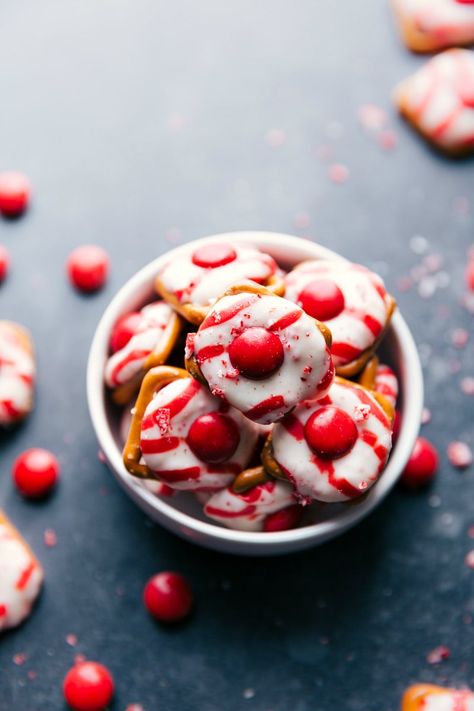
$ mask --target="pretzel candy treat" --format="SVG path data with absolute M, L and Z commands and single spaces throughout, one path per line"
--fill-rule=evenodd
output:
M 5 515 L 0 510 L 0 631 L 17 626 L 28 616 L 41 588 L 43 580 L 43 570 L 27 544 Z
M 417 684 L 408 688 L 403 697 L 402 702 L 401 711 L 474 711 L 474 694 L 469 690 L 459 690 L 442 687 L 430 684 Z
M 35 376 L 36 372 L 33 346 L 30 334 L 21 326 L 11 321 L 0 321 L 0 426 L 7 426 L 15 424 L 22 420 L 29 414 L 33 407 L 34 399 Z
M 396 374 L 390 366 L 380 363 L 377 356 L 373 356 L 368 362 L 359 377 L 358 382 L 366 388 L 373 391 L 375 397 L 386 410 L 388 406 L 394 409 L 396 406 L 399 390 L 398 380 Z
M 187 368 L 198 377 L 203 377 L 212 393 L 239 410 L 248 418 L 260 424 L 268 424 L 279 420 L 301 400 L 325 395 L 333 379 L 333 366 L 328 346 L 330 333 L 291 301 L 273 295 L 263 288 L 249 285 L 232 287 L 212 308 L 196 333 L 188 335 L 186 361 Z
M 346 501 L 362 495 L 377 481 L 386 463 L 391 447 L 391 422 L 386 413 L 369 391 L 357 384 L 337 378 L 327 396 L 319 401 L 303 402 L 281 422 L 276 424 L 264 450 L 263 461 L 268 473 L 288 479 L 294 486 L 302 503 L 314 500 L 330 503 Z
M 269 255 L 260 251 L 253 246 L 242 244 L 230 244 L 226 242 L 218 242 L 203 245 L 186 255 L 181 255 L 168 263 L 160 272 L 155 283 L 156 291 L 191 323 L 200 324 L 205 317 L 210 307 L 223 292 L 232 285 L 247 279 L 267 287 L 276 294 L 283 294 L 284 288 L 281 272 L 274 259 Z
M 146 305 L 137 314 L 133 314 L 137 317 L 131 320 L 132 326 L 129 340 L 108 358 L 105 369 L 105 381 L 108 387 L 113 388 L 113 399 L 118 404 L 124 404 L 129 401 L 138 388 L 145 372 L 151 368 L 165 363 L 181 331 L 181 321 L 179 317 L 167 303 L 160 301 Z
M 337 374 L 346 377 L 358 373 L 370 357 L 385 333 L 391 318 L 395 305 L 393 298 L 387 293 L 382 278 L 362 266 L 348 262 L 323 260 L 310 260 L 297 265 L 285 278 L 285 297 L 296 303 L 311 316 L 328 325 L 332 335 L 331 351 Z
M 457 47 L 466 46 L 474 43 L 474 2 L 467 0 L 392 0 L 392 5 L 402 38 L 409 49 L 416 52 L 433 52 L 450 47 Z
M 183 370 L 166 366 L 151 369 L 144 379 L 137 402 L 127 443 L 124 450 L 124 464 L 131 473 L 142 478 L 157 479 L 177 490 L 215 490 L 227 486 L 248 464 L 254 452 L 258 437 L 257 428 L 239 412 L 211 395 L 205 387 Z
M 245 492 L 237 493 L 230 487 L 221 490 L 213 494 L 204 506 L 204 513 L 210 518 L 229 528 L 245 531 L 263 531 L 265 520 L 269 515 L 286 509 L 296 504 L 293 489 L 289 484 L 282 481 L 271 480 L 256 486 Z
M 395 92 L 395 101 L 401 113 L 431 144 L 452 157 L 459 157 L 474 151 L 474 51 L 460 49 L 450 49 L 431 59 L 414 74 L 400 83 Z

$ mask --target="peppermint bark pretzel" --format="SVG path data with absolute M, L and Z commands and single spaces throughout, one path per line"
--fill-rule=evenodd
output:
M 264 287 L 249 282 L 231 287 L 214 305 L 196 333 L 188 335 L 185 364 L 191 373 L 206 383 L 212 393 L 239 410 L 248 418 L 260 424 L 269 424 L 280 419 L 303 399 L 323 396 L 329 388 L 334 374 L 329 348 L 331 337 L 329 330 L 292 303 L 271 293 Z
M 167 366 L 162 366 L 151 370 L 144 378 L 133 416 L 130 432 L 124 451 L 124 463 L 130 473 L 141 478 L 157 479 L 176 490 L 215 490 L 225 487 L 233 481 L 236 475 L 243 471 L 253 456 L 258 438 L 258 428 L 235 409 L 229 407 L 211 395 L 207 389 L 184 370 Z
M 368 390 L 353 382 L 336 378 L 327 396 L 317 401 L 303 402 L 280 422 L 274 425 L 272 434 L 266 442 L 262 455 L 263 464 L 268 474 L 291 481 L 302 504 L 313 500 L 331 503 L 352 500 L 362 495 L 377 481 L 385 466 L 391 447 L 391 422 L 385 410 Z
M 33 345 L 31 337 L 28 331 L 17 323 L 6 321 L 0 321 L 0 426 L 9 426 L 17 423 L 24 419 L 32 410 L 34 402 L 34 392 L 36 371 Z
M 302 307 L 306 313 L 324 323 L 330 329 L 332 336 L 331 351 L 337 374 L 343 377 L 351 377 L 359 372 L 370 358 L 384 336 L 395 308 L 395 301 L 387 292 L 381 278 L 363 266 L 343 261 L 321 260 L 309 260 L 301 263 L 285 276 L 285 297 Z
M 395 101 L 401 114 L 419 133 L 435 147 L 451 157 L 462 157 L 474 151 L 474 51 L 460 49 L 450 49 L 431 59 L 414 74 L 400 83 L 395 91 Z
M 26 542 L 1 510 L 0 512 L 0 631 L 17 626 L 30 614 L 33 605 L 40 591 L 43 580 L 43 570 Z
M 402 700 L 401 711 L 474 711 L 474 693 L 468 689 L 460 690 L 442 687 L 430 684 L 415 684 L 407 689 Z
M 474 43 L 474 2 L 470 0 L 392 0 L 392 5 L 400 32 L 407 47 L 412 51 L 422 53 L 433 52 L 452 47 L 467 46 Z
M 273 293 L 281 296 L 284 292 L 284 285 L 281 271 L 273 258 L 252 246 L 243 244 L 230 244 L 226 242 L 218 242 L 204 245 L 185 255 L 181 255 L 170 262 L 161 270 L 155 282 L 156 291 L 182 315 L 189 322 L 198 325 L 203 321 L 213 303 L 231 285 L 244 280 L 250 280 L 267 287 Z
M 362 386 L 371 391 L 374 397 L 378 400 L 392 420 L 393 418 L 399 391 L 398 380 L 394 371 L 387 364 L 381 364 L 377 356 L 373 356 L 368 362 L 357 380 Z
M 182 327 L 182 322 L 180 318 L 166 302 L 159 301 L 147 305 L 139 312 L 133 315 L 133 328 L 126 343 L 109 357 L 105 369 L 105 381 L 107 386 L 113 389 L 112 398 L 116 404 L 123 405 L 129 402 L 138 389 L 145 373 L 153 367 L 165 364 L 180 334 Z M 118 323 L 119 328 L 122 318 Z

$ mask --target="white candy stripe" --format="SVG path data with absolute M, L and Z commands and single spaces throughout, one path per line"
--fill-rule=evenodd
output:
M 0 322 L 0 425 L 9 425 L 23 418 L 32 409 L 35 378 L 35 363 L 32 354 L 26 350 L 22 341 L 13 324 L 6 322 Z
M 224 489 L 212 495 L 204 506 L 204 513 L 210 518 L 229 528 L 246 531 L 262 531 L 265 518 L 269 515 L 295 504 L 295 500 L 292 487 L 284 482 L 274 481 L 255 487 L 251 490 L 243 494 L 236 494 L 229 488 Z
M 236 259 L 222 266 L 214 268 L 205 268 L 195 265 L 192 261 L 192 252 L 173 261 L 166 265 L 159 276 L 166 290 L 174 295 L 183 303 L 191 303 L 206 306 L 211 304 L 232 285 L 240 282 L 245 279 L 250 279 L 265 284 L 271 276 L 277 272 L 277 265 L 271 256 L 261 252 L 252 246 L 233 244 L 232 246 L 237 255 Z
M 333 358 L 336 368 L 345 365 L 355 359 L 365 350 L 372 347 L 378 334 L 374 333 L 375 329 L 382 331 L 385 326 L 388 315 L 389 300 L 383 282 L 378 275 L 359 265 L 321 260 L 316 260 L 301 263 L 285 276 L 286 293 L 285 297 L 301 306 L 301 294 L 308 285 L 317 280 L 328 280 L 337 285 L 344 297 L 344 309 L 335 317 L 326 322 L 333 336 Z
M 454 46 L 469 44 L 474 42 L 474 5 L 461 3 L 456 0 L 394 0 L 394 6 L 403 21 L 413 24 L 417 32 L 424 34 L 434 50 Z
M 146 305 L 140 312 L 142 318 L 137 327 L 135 334 L 130 340 L 125 347 L 110 356 L 105 367 L 105 382 L 110 387 L 116 387 L 130 381 L 143 370 L 147 358 L 153 353 L 159 353 L 166 345 L 170 337 L 168 326 L 174 312 L 169 305 L 162 301 Z
M 43 573 L 39 564 L 32 555 L 27 546 L 16 531 L 4 523 L 0 521 L 0 631 L 6 629 L 17 626 L 29 615 L 33 604 L 40 590 L 43 579 Z
M 391 427 L 385 414 L 373 397 L 364 389 L 354 384 L 334 382 L 327 397 L 318 402 L 300 404 L 283 422 L 275 425 L 273 431 L 273 450 L 275 459 L 290 477 L 299 495 L 305 499 L 317 500 L 330 503 L 344 501 L 366 492 L 377 480 L 386 461 L 391 447 Z M 316 457 L 308 445 L 303 435 L 303 428 L 310 416 L 319 409 L 329 404 L 341 409 L 352 417 L 358 430 L 358 438 L 353 448 L 346 455 L 334 460 L 321 460 Z
M 399 388 L 398 387 L 398 381 L 394 372 L 388 365 L 380 364 L 377 368 L 375 379 L 374 390 L 379 393 L 385 396 L 394 407 L 396 406 Z
M 212 392 L 227 401 L 256 422 L 266 425 L 279 419 L 301 400 L 323 395 L 330 383 L 329 378 L 326 389 L 318 389 L 319 383 L 327 376 L 331 366 L 331 360 L 324 338 L 312 319 L 286 299 L 274 296 L 241 293 L 221 298 L 214 306 L 196 334 L 194 341 L 194 353 Z M 258 381 L 246 378 L 232 366 L 227 349 L 237 335 L 250 326 L 268 328 L 285 317 L 298 311 L 302 313 L 298 320 L 276 331 L 283 345 L 285 356 L 282 366 L 269 377 Z M 222 347 L 222 353 L 214 357 L 203 357 L 215 346 Z M 252 302 L 229 319 L 224 314 L 237 310 L 239 303 Z M 212 327 L 208 327 L 209 322 L 213 323 Z
M 193 422 L 202 415 L 222 410 L 222 402 L 210 394 L 204 386 L 190 378 L 176 380 L 159 391 L 147 407 L 142 423 L 141 441 L 144 461 L 157 478 L 175 489 L 184 490 L 214 490 L 222 488 L 231 483 L 237 474 L 245 468 L 253 454 L 258 436 L 257 428 L 239 412 L 231 407 L 224 413 L 237 423 L 240 434 L 240 442 L 231 460 L 220 465 L 210 465 L 203 462 L 196 457 L 187 444 L 186 438 Z M 191 394 L 185 405 L 175 414 L 170 417 L 169 414 L 186 393 Z M 177 438 L 172 441 L 173 448 L 165 451 L 159 451 L 162 445 L 166 446 L 167 438 Z

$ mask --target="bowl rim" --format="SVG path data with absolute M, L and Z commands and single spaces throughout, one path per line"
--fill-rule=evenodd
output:
M 166 527 L 166 520 L 173 522 L 172 531 L 177 529 L 187 536 L 194 534 L 196 542 L 205 544 L 202 538 L 231 543 L 244 547 L 271 548 L 305 542 L 309 544 L 325 541 L 349 529 L 370 513 L 384 499 L 398 479 L 411 453 L 419 430 L 423 405 L 423 381 L 421 364 L 413 337 L 398 309 L 393 316 L 390 327 L 394 333 L 403 356 L 404 373 L 405 391 L 409 390 L 409 406 L 406 392 L 404 413 L 398 438 L 383 474 L 364 499 L 355 506 L 349 507 L 334 518 L 299 528 L 276 532 L 252 532 L 229 529 L 210 522 L 202 521 L 177 509 L 173 505 L 151 493 L 132 478 L 123 465 L 121 453 L 117 446 L 108 421 L 106 409 L 106 392 L 103 381 L 103 371 L 111 330 L 118 317 L 126 312 L 128 303 L 151 282 L 165 262 L 203 244 L 220 240 L 253 244 L 257 247 L 275 253 L 285 246 L 288 252 L 308 254 L 302 259 L 321 258 L 343 261 L 348 260 L 329 249 L 307 239 L 283 233 L 255 231 L 216 234 L 188 242 L 164 253 L 140 269 L 123 285 L 108 304 L 97 326 L 90 348 L 87 369 L 87 397 L 90 416 L 101 449 L 109 466 L 121 485 L 136 503 L 148 513 L 153 510 L 161 514 L 160 521 Z

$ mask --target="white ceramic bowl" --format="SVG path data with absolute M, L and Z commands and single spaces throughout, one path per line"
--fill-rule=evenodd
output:
M 283 266 L 288 268 L 303 260 L 317 258 L 343 259 L 339 255 L 307 240 L 283 234 L 264 232 L 240 232 L 212 236 L 179 247 L 158 258 L 143 268 L 128 281 L 112 300 L 99 323 L 90 350 L 87 377 L 87 390 L 90 413 L 99 444 L 111 469 L 119 483 L 133 500 L 154 520 L 183 538 L 207 547 L 230 553 L 253 555 L 277 554 L 299 550 L 324 542 L 347 530 L 368 515 L 385 497 L 399 478 L 413 447 L 419 429 L 423 400 L 423 382 L 420 362 L 412 336 L 402 316 L 396 311 L 381 350 L 383 359 L 393 366 L 399 377 L 401 394 L 399 407 L 401 412 L 401 430 L 385 470 L 380 479 L 363 499 L 354 503 L 325 506 L 316 511 L 316 521 L 298 529 L 271 533 L 232 531 L 205 519 L 193 494 L 180 494 L 169 499 L 159 498 L 146 489 L 141 482 L 128 474 L 122 462 L 118 412 L 111 404 L 103 385 L 103 371 L 108 352 L 110 334 L 115 323 L 120 316 L 139 307 L 152 297 L 154 278 L 165 262 L 210 241 L 220 240 L 251 243 L 269 253 Z

